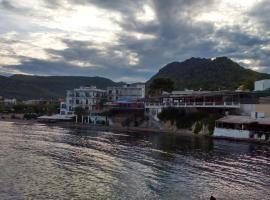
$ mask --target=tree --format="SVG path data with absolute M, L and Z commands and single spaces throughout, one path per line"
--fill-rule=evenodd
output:
M 254 89 L 254 82 L 256 81 L 252 80 L 248 80 L 244 82 L 246 83 L 243 84 L 243 88 L 244 90 L 248 90 L 253 91 Z
M 159 95 L 163 92 L 162 91 L 170 92 L 173 91 L 174 87 L 174 83 L 171 79 L 167 78 L 157 78 L 155 79 L 151 82 L 151 83 L 149 87 L 149 94 L 152 95 Z
M 79 121 L 80 119 L 81 121 L 82 116 L 86 114 L 86 110 L 82 107 L 78 106 L 80 107 L 76 107 L 75 110 L 75 115 L 77 115 Z
M 55 114 L 59 112 L 59 104 L 49 104 L 47 105 L 46 106 L 46 113 L 49 115 Z

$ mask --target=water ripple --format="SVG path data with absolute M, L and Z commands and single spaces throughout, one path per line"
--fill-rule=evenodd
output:
M 270 147 L 253 144 L 224 141 L 163 134 L 137 133 L 132 134 L 94 131 L 82 129 L 69 129 L 57 127 L 50 127 L 40 124 L 36 124 L 0 122 L 0 199 L 208 199 L 212 194 L 219 199 L 270 199 Z

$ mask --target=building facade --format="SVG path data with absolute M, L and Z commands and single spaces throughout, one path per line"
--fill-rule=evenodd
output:
M 66 96 L 66 100 L 65 102 L 61 102 L 60 109 L 60 114 L 63 115 L 73 115 L 76 107 L 80 107 L 84 108 L 87 112 L 95 111 L 99 109 L 99 105 L 102 101 L 106 100 L 106 91 L 104 90 L 98 89 L 94 86 L 84 86 L 72 90 L 68 90 Z
M 16 105 L 17 104 L 17 100 L 14 98 L 12 99 L 4 99 L 4 101 L 3 101 L 5 105 Z
M 262 91 L 269 90 L 270 88 L 270 80 L 268 79 L 264 80 L 256 81 L 254 85 L 254 90 L 257 91 Z
M 252 115 L 253 116 L 226 116 L 216 121 L 216 123 L 214 131 L 214 136 L 217 137 L 240 138 L 238 139 L 253 139 L 266 140 L 266 141 L 270 139 L 270 118 L 264 118 L 264 116 L 258 116 L 256 113 L 256 116 Z
M 116 87 L 108 87 L 107 90 L 107 100 L 113 102 L 113 101 L 126 100 L 135 100 L 145 98 L 145 85 L 143 84 L 134 84 L 132 85 L 127 85 Z

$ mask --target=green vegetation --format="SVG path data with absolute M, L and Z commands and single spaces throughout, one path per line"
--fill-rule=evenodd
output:
M 167 78 L 157 78 L 155 79 L 151 82 L 151 83 L 149 87 L 149 94 L 152 95 L 157 96 L 155 95 L 159 95 L 163 92 L 162 91 L 170 92 L 173 91 L 174 87 L 174 83 L 171 79 Z
M 172 125 L 176 125 L 177 128 L 182 129 L 191 129 L 194 124 L 195 123 L 194 133 L 197 134 L 201 131 L 203 126 L 207 126 L 209 131 L 210 136 L 213 133 L 215 125 L 215 120 L 221 117 L 221 115 L 217 114 L 210 114 L 206 112 L 201 111 L 193 112 L 186 111 L 185 109 L 171 108 L 167 108 L 162 111 L 162 112 L 158 114 L 158 118 L 162 121 L 165 122 L 170 121 Z
M 194 134 L 199 134 L 199 133 L 202 129 L 203 125 L 202 122 L 198 121 L 199 122 L 196 122 L 194 130 Z
M 33 105 L 28 105 L 20 103 L 19 104 L 13 105 L 0 105 L 0 113 L 17 113 L 21 114 L 30 113 L 35 113 L 38 115 L 51 115 L 59 113 L 59 104 L 55 103 L 51 104 Z
M 255 80 L 270 79 L 270 74 L 256 72 L 242 67 L 240 65 L 226 57 L 220 57 L 213 60 L 209 59 L 201 58 L 192 58 L 180 63 L 181 62 L 174 62 L 169 64 L 164 67 L 154 76 L 147 82 L 149 88 L 154 80 L 158 78 L 169 78 L 174 81 L 177 90 L 191 89 L 196 90 L 223 90 L 225 89 L 230 90 L 234 90 L 243 84 L 244 89 L 248 89 L 253 90 L 253 85 Z
M 64 76 L 47 76 L 49 77 L 40 76 L 16 75 L 9 77 L 0 76 L 0 85 L 1 89 L 0 92 L 0 96 L 4 96 L 6 98 L 16 98 L 21 100 L 36 99 L 41 99 L 39 98 L 48 99 L 56 99 L 64 97 L 66 94 L 66 90 L 76 88 L 80 86 L 89 85 L 94 85 L 99 88 L 104 89 L 109 86 L 116 86 L 124 84 L 122 83 L 117 83 L 112 81 L 112 80 L 100 77 L 86 77 Z
M 86 110 L 82 107 L 79 106 L 75 108 L 75 115 L 79 116 L 78 117 L 78 121 L 81 121 L 82 117 L 82 116 L 87 114 Z
M 254 89 L 254 80 L 246 80 L 244 84 L 243 83 L 243 88 L 244 90 L 248 90 L 253 91 Z
M 210 118 L 209 118 L 207 123 L 208 125 L 209 135 L 213 135 L 214 134 L 215 122 L 217 119 L 221 117 L 222 116 L 217 115 L 215 116 L 210 116 Z

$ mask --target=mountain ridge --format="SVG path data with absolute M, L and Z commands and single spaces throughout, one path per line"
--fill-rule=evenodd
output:
M 257 72 L 250 69 L 246 69 L 227 57 L 218 57 L 214 59 L 204 58 L 195 58 L 193 57 L 182 62 L 172 62 L 168 64 L 163 67 L 153 76 L 147 82 L 147 86 L 151 83 L 153 79 L 161 77 L 165 78 L 169 78 L 175 82 L 176 89 L 181 90 L 187 89 L 200 90 L 235 90 L 240 86 L 257 80 L 266 79 L 270 79 L 270 74 Z
M 109 86 L 115 86 L 122 85 L 124 82 L 115 82 L 109 79 L 97 76 L 93 77 L 79 76 L 41 76 L 21 75 L 16 74 L 8 77 L 0 76 L 0 85 L 1 89 L 0 92 L 0 96 L 4 96 L 6 98 L 15 98 L 23 100 L 30 99 L 56 99 L 65 97 L 66 90 L 76 88 L 80 86 L 87 85 L 94 85 L 101 89 L 105 89 Z
M 262 73 L 247 69 L 230 59 L 226 57 L 219 57 L 214 59 L 204 58 L 195 58 L 193 57 L 182 62 L 176 61 L 170 63 L 161 68 L 154 76 L 145 83 L 148 87 L 152 80 L 159 77 L 170 78 L 175 82 L 175 89 L 180 90 L 188 89 L 199 90 L 235 90 L 240 86 L 248 83 L 253 84 L 254 80 L 270 79 L 270 74 Z M 16 74 L 8 77 L 0 75 L 0 96 L 7 98 L 15 98 L 23 100 L 30 99 L 52 99 L 65 98 L 66 90 L 76 88 L 85 85 L 95 85 L 99 88 L 104 89 L 109 86 L 119 86 L 126 83 L 120 82 L 115 82 L 107 78 L 96 76 L 92 77 L 82 76 L 34 76 L 28 75 Z

